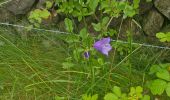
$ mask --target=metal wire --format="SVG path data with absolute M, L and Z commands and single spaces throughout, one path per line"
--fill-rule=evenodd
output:
M 170 47 L 168 47 L 153 45 L 144 43 L 140 44 L 142 43 L 134 43 L 133 41 L 132 45 L 137 45 L 145 47 L 155 48 L 162 49 L 170 50 Z M 71 33 L 59 31 L 60 30 L 51 30 L 39 28 L 32 28 L 32 30 L 42 31 L 55 33 L 60 34 L 71 34 Z M 27 29 L 29 27 L 26 26 L 13 24 L 7 23 L 0 23 L 0 25 L 9 26 L 11 26 L 19 28 L 23 28 Z M 124 44 L 128 44 L 129 42 L 117 40 L 113 40 L 111 41 Z

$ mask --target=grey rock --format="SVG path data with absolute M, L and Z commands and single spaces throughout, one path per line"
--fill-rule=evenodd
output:
M 148 14 L 144 17 L 142 23 L 143 29 L 146 34 L 150 36 L 155 36 L 155 33 L 159 32 L 162 27 L 163 23 L 164 23 L 164 19 L 162 15 L 155 10 L 150 10 Z
M 153 3 L 151 2 L 146 2 L 146 0 L 141 0 L 139 6 L 139 14 L 143 14 L 147 12 L 153 7 Z
M 170 0 L 155 0 L 154 3 L 155 7 L 164 15 L 170 20 Z
M 34 4 L 36 0 L 14 0 L 10 2 L 6 5 L 6 9 L 7 9 L 13 13 L 13 14 L 17 15 L 21 14 L 25 14 L 31 9 Z
M 9 22 L 14 21 L 15 17 L 13 14 L 4 8 L 0 8 L 0 21 L 3 22 Z
M 44 3 L 45 5 L 46 0 L 39 0 L 39 1 L 36 6 L 36 8 L 44 8 Z

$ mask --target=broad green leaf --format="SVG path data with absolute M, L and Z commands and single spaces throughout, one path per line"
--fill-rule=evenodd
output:
M 104 98 L 104 100 L 118 100 L 118 98 L 115 94 L 111 93 L 107 93 Z
M 136 90 L 133 86 L 132 88 L 131 86 L 129 95 L 131 95 L 131 96 L 135 94 Z
M 102 25 L 104 28 L 107 24 L 109 20 L 109 17 L 104 17 L 102 20 Z
M 125 10 L 124 11 L 124 16 L 131 17 L 133 17 L 136 13 L 136 12 L 133 8 L 133 7 L 127 5 Z
M 133 6 L 136 10 L 139 6 L 140 0 L 133 0 Z
M 92 23 L 93 27 L 95 30 L 96 31 L 101 31 L 102 28 L 101 23 L 95 24 L 96 23 Z
M 69 62 L 66 62 L 62 63 L 63 68 L 66 69 L 70 68 L 74 66 L 74 64 Z
M 119 97 L 121 96 L 121 91 L 120 87 L 114 86 L 113 89 L 114 94 Z
M 65 21 L 66 30 L 69 32 L 73 32 L 73 24 L 71 20 L 67 18 L 65 18 L 64 23 Z
M 164 38 L 165 37 L 165 33 L 161 32 L 160 32 L 156 34 L 156 37 L 159 38 Z
M 43 9 L 40 14 L 40 17 L 45 19 L 50 18 L 48 17 L 52 14 L 46 9 Z
M 99 0 L 90 0 L 89 5 L 90 8 L 94 13 L 97 6 L 98 6 Z
M 161 71 L 161 67 L 158 65 L 152 65 L 150 69 L 150 70 L 149 74 L 153 74 L 159 71 L 160 69 Z
M 92 100 L 97 100 L 98 99 L 98 95 L 96 94 L 92 96 L 91 99 Z
M 84 28 L 80 30 L 80 37 L 84 39 L 87 38 L 88 34 L 87 35 L 87 30 L 88 29 Z
M 156 74 L 157 77 L 163 79 L 167 81 L 170 81 L 170 76 L 169 72 L 165 69 L 160 69 L 162 70 L 159 70 Z
M 151 91 L 153 95 L 161 95 L 164 91 L 167 85 L 167 84 L 164 80 L 158 79 L 154 80 L 153 80 L 149 88 L 150 88 Z
M 170 97 L 170 83 L 168 83 L 166 88 L 166 92 L 169 97 Z
M 46 8 L 49 9 L 52 7 L 53 3 L 49 1 L 46 1 Z
M 137 86 L 136 89 L 137 94 L 138 93 L 142 93 L 143 92 L 143 88 L 141 86 Z
M 150 100 L 150 96 L 148 95 L 144 95 L 144 97 L 140 100 Z
M 85 95 L 82 96 L 82 100 L 97 100 L 98 98 L 98 94 L 93 95 L 93 96 L 85 94 Z

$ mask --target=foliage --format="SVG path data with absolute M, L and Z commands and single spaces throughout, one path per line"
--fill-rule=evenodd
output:
M 42 94 L 42 92 L 48 95 L 53 95 L 55 100 L 76 99 L 80 99 L 82 93 L 89 93 L 90 95 L 86 94 L 82 96 L 82 100 L 97 100 L 102 98 L 105 100 L 150 100 L 150 96 L 145 94 L 149 93 L 145 86 L 146 84 L 153 95 L 161 95 L 165 92 L 170 98 L 170 68 L 169 64 L 152 65 L 154 63 L 153 60 L 157 61 L 158 57 L 152 49 L 152 53 L 144 54 L 150 50 L 134 52 L 137 54 L 134 60 L 132 51 L 135 51 L 137 46 L 132 45 L 133 39 L 132 35 L 133 33 L 127 30 L 124 40 L 128 42 L 119 41 L 121 25 L 119 30 L 109 26 L 113 18 L 120 18 L 123 25 L 123 20 L 127 19 L 131 20 L 134 16 L 138 14 L 138 11 L 140 0 L 45 0 L 45 7 L 32 10 L 28 17 L 29 22 L 36 27 L 40 27 L 44 21 L 50 20 L 53 16 L 53 11 L 62 17 L 65 30 L 68 34 L 58 34 L 52 35 L 42 34 L 43 32 L 36 37 L 32 38 L 32 46 L 28 45 L 29 39 L 21 42 L 20 38 L 11 42 L 2 36 L 0 37 L 7 42 L 2 42 L 2 53 L 0 53 L 2 57 L 1 61 L 3 65 L 8 66 L 11 72 L 11 67 L 16 66 L 25 66 L 29 67 L 22 70 L 15 69 L 18 74 L 17 76 L 10 75 L 15 78 L 14 85 L 10 90 L 15 91 L 15 84 L 20 85 L 20 82 L 25 87 L 22 91 L 27 95 L 28 90 L 32 97 L 32 93 L 37 93 Z M 170 42 L 170 32 L 165 33 L 159 32 L 156 36 L 162 42 Z M 60 56 L 57 52 L 56 44 L 61 49 L 64 56 Z M 24 81 L 18 81 L 18 76 L 26 77 Z M 19 49 L 20 45 L 23 46 L 23 44 L 31 48 Z M 148 65 L 151 65 L 149 76 L 146 69 Z M 6 86 L 0 84 L 0 90 Z M 38 41 L 37 37 L 42 37 L 44 38 Z M 63 40 L 61 44 L 55 41 Z M 3 46 L 7 43 L 11 45 L 4 47 Z M 6 56 L 13 57 L 7 60 Z M 89 23 L 87 19 L 92 17 Z M 41 52 L 42 56 L 38 56 L 39 52 Z M 144 82 L 149 80 L 148 85 Z M 113 87 L 114 86 L 111 92 L 107 92 Z M 153 0 L 146 0 L 147 2 L 151 2 Z M 18 62 L 13 63 L 16 58 Z M 34 32 L 28 35 L 35 35 Z M 44 44 L 47 48 L 41 47 Z M 41 44 L 36 44 L 36 43 L 44 42 Z M 15 44 L 16 41 L 18 43 L 19 40 L 19 44 Z M 152 81 L 148 79 L 152 77 Z M 12 93 L 7 94 L 18 95 Z M 34 96 L 38 98 L 42 96 Z M 115 41 L 110 40 L 112 39 L 116 39 Z M 36 48 L 43 49 L 42 51 Z M 15 57 L 11 56 L 13 53 Z M 24 76 L 25 73 L 29 75 Z M 28 68 L 31 72 L 27 71 Z M 142 58 L 146 56 L 146 59 Z M 13 99 L 12 95 L 10 99 Z M 137 86 L 142 84 L 142 86 Z M 63 88 L 58 88 L 60 86 Z M 92 95 L 94 93 L 98 94 Z M 61 58 L 63 58 L 61 62 Z M 129 88 L 129 90 L 125 89 Z
M 111 93 L 109 93 L 105 94 L 104 99 L 105 100 L 150 100 L 150 96 L 149 95 L 145 95 L 141 94 L 143 93 L 143 88 L 141 86 L 133 87 L 130 88 L 130 92 L 128 93 L 122 93 L 121 88 L 117 86 L 114 86 Z M 97 97 L 98 99 L 98 95 L 89 96 L 87 95 L 83 95 L 82 98 L 84 100 L 98 100 Z
M 160 41 L 163 42 L 170 42 L 170 32 L 165 33 L 161 32 L 160 32 L 156 34 L 156 37 L 159 38 Z
M 29 20 L 34 26 L 39 27 L 39 26 L 42 22 L 43 19 L 48 19 L 49 18 L 51 14 L 50 13 L 47 9 L 41 9 L 43 10 L 39 9 L 35 9 L 35 10 L 31 12 L 29 18 L 28 17 Z
M 169 97 L 170 95 L 169 93 L 170 89 L 170 84 L 169 86 L 170 82 L 170 75 L 169 70 L 170 64 L 163 64 L 159 65 L 155 65 L 151 66 L 150 70 L 150 74 L 153 75 L 154 75 L 158 78 L 155 79 L 150 81 L 148 86 L 151 91 L 153 95 L 159 95 L 163 94 L 164 91 L 166 91 L 166 93 Z

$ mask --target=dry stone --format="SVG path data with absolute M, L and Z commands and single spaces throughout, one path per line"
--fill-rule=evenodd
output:
M 157 9 L 170 20 L 170 0 L 155 0 L 154 4 Z
M 10 2 L 6 5 L 6 9 L 7 9 L 13 13 L 13 14 L 17 15 L 21 14 L 25 14 L 31 9 L 34 4 L 36 0 L 14 0 Z
M 149 12 L 143 19 L 142 23 L 143 29 L 146 34 L 151 36 L 155 36 L 155 33 L 159 32 L 164 22 L 164 19 L 162 15 L 155 10 L 153 10 L 149 11 Z

